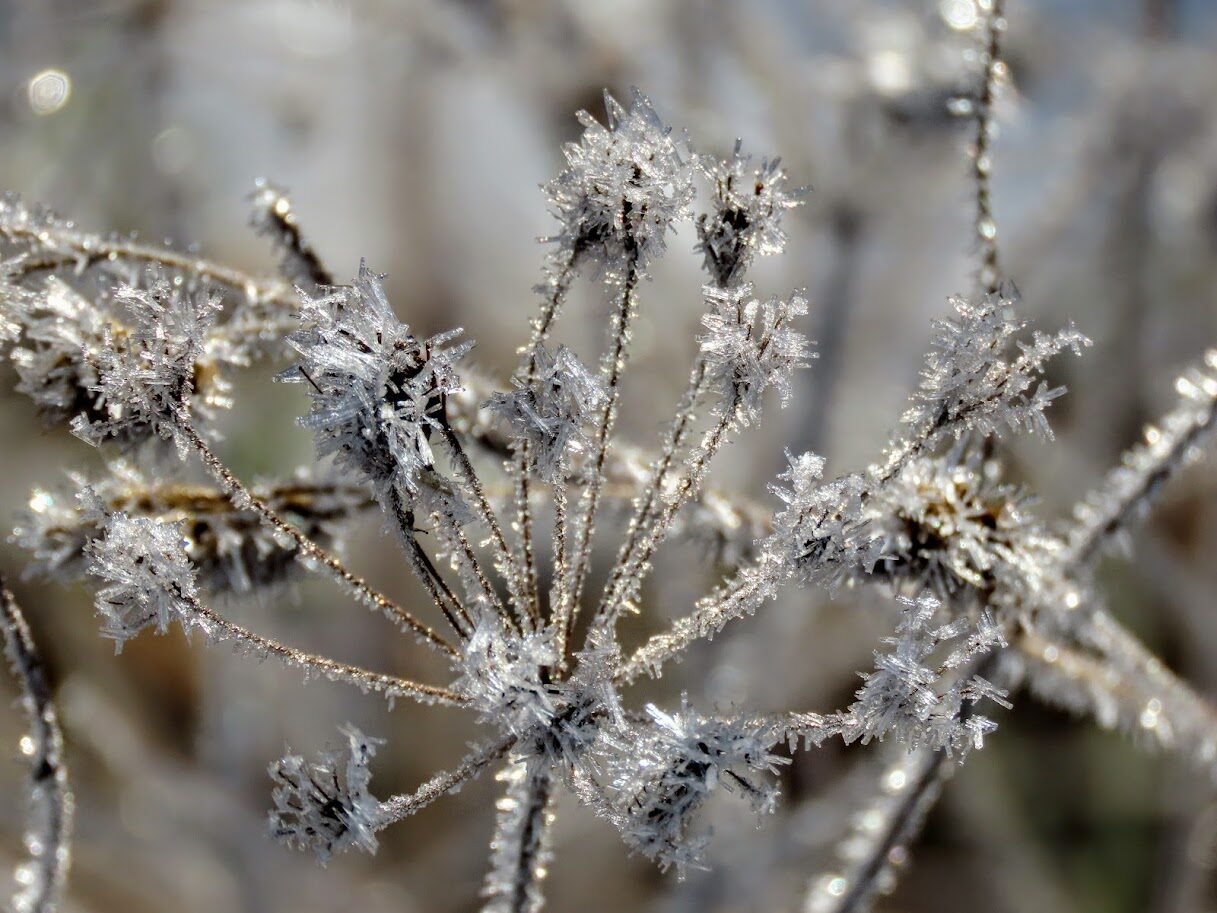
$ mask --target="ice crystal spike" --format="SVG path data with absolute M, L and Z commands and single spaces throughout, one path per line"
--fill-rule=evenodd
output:
M 13 349 L 11 358 L 19 378 L 17 390 L 32 398 L 48 425 L 65 424 L 79 414 L 85 414 L 90 424 L 101 424 L 108 416 L 96 401 L 97 365 L 110 322 L 104 310 L 96 307 L 60 278 L 52 276 L 46 282 L 42 294 L 30 294 L 20 299 L 15 309 L 14 320 L 19 322 L 23 331 L 21 343 Z
M 606 93 L 607 127 L 584 111 L 578 117 L 585 130 L 579 142 L 564 147 L 567 169 L 545 187 L 553 208 L 564 229 L 555 239 L 561 247 L 590 257 L 609 272 L 629 258 L 642 269 L 665 250 L 665 235 L 673 222 L 684 217 L 694 194 L 691 161 L 679 149 L 668 128 L 659 119 L 647 97 L 634 88 L 628 110 Z
M 787 237 L 780 224 L 785 212 L 801 203 L 797 192 L 786 189 L 787 176 L 778 159 L 766 160 L 754 169 L 751 157 L 742 153 L 742 141 L 737 140 L 731 156 L 723 161 L 699 155 L 698 163 L 712 187 L 713 210 L 697 217 L 697 233 L 705 267 L 719 287 L 725 288 L 734 284 L 747 269 L 755 257 L 781 253 L 785 248 Z
M 544 681 L 545 671 L 558 660 L 551 630 L 520 636 L 491 617 L 478 626 L 466 642 L 457 689 L 468 696 L 487 721 L 492 722 L 519 736 L 538 726 L 548 726 L 555 716 L 557 709 L 557 690 Z
M 371 775 L 368 764 L 384 740 L 367 737 L 352 725 L 342 729 L 347 744 L 342 751 L 324 753 L 312 762 L 291 752 L 269 766 L 268 772 L 275 785 L 272 792 L 274 807 L 269 814 L 269 826 L 272 835 L 292 847 L 309 850 L 323 863 L 333 854 L 354 846 L 374 854 L 378 845 L 375 833 L 379 822 L 380 804 L 369 792 Z
M 197 598 L 195 570 L 186 553 L 186 544 L 180 524 L 159 522 L 149 518 L 133 518 L 122 512 L 115 512 L 105 520 L 102 537 L 88 547 L 90 572 L 108 584 L 97 593 L 96 608 L 103 621 L 103 634 L 115 640 L 116 652 L 120 652 L 125 642 L 151 626 L 163 635 L 173 620 L 188 617 L 191 601 Z
M 534 472 L 542 480 L 552 482 L 564 471 L 565 459 L 584 452 L 590 444 L 584 426 L 604 401 L 606 395 L 597 378 L 590 373 L 573 352 L 564 346 L 552 353 L 542 345 L 535 350 L 535 365 L 531 380 L 518 378 L 513 381 L 517 389 L 511 393 L 497 393 L 484 404 L 511 429 L 516 441 L 527 442 Z
M 379 276 L 362 264 L 354 284 L 305 301 L 300 314 L 304 327 L 292 336 L 292 345 L 300 355 L 300 364 L 279 376 L 281 380 L 309 384 L 312 408 L 300 423 L 314 432 L 318 457 L 333 457 L 336 464 L 371 482 L 382 505 L 391 505 L 397 497 L 409 503 L 417 496 L 424 477 L 436 465 L 430 439 L 444 422 L 444 398 L 462 389 L 454 365 L 473 345 L 469 342 L 448 346 L 460 333 L 458 329 L 420 341 L 394 316 Z
M 697 338 L 706 367 L 706 386 L 716 395 L 715 412 L 722 415 L 736 415 L 743 426 L 756 423 L 760 418 L 762 393 L 770 387 L 777 389 L 782 406 L 788 405 L 791 395 L 790 380 L 795 370 L 806 367 L 814 354 L 806 337 L 791 325 L 795 320 L 807 314 L 807 302 L 798 294 L 785 301 L 776 298 L 762 303 L 750 297 L 752 286 L 745 284 L 728 290 L 706 285 L 703 291 L 708 309 L 701 319 L 707 332 Z
M 828 481 L 821 481 L 824 459 L 809 453 L 793 456 L 787 452 L 789 467 L 778 479 L 787 485 L 773 485 L 773 491 L 785 505 L 773 517 L 773 534 L 766 539 L 761 549 L 781 558 L 782 564 L 804 580 L 834 586 L 860 575 L 869 575 L 881 554 L 881 542 L 871 529 L 862 509 L 868 485 L 860 474 L 850 474 Z

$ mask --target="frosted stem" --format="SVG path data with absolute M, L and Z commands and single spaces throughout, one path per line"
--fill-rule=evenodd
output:
M 1067 575 L 1073 575 L 1096 559 L 1104 545 L 1130 525 L 1131 521 L 1144 511 L 1163 485 L 1186 465 L 1206 436 L 1213 430 L 1217 414 L 1217 348 L 1205 352 L 1202 362 L 1180 377 L 1175 385 L 1180 398 L 1178 403 L 1159 423 L 1146 429 L 1144 440 L 1127 451 L 1099 489 L 1087 496 L 1074 510 L 1078 523 L 1070 532 L 1061 565 Z
M 15 598 L 0 576 L 0 624 L 10 665 L 20 689 L 20 701 L 28 721 L 30 732 L 20 740 L 21 749 L 30 764 L 29 797 L 32 814 L 25 842 L 28 858 L 18 869 L 19 890 L 11 900 L 15 913 L 54 913 L 64 889 L 71 861 L 70 844 L 74 804 L 63 756 L 63 738 L 46 673 L 29 628 Z
M 195 276 L 233 290 L 252 302 L 277 305 L 290 310 L 300 303 L 294 289 L 280 281 L 268 281 L 215 262 L 164 248 L 117 240 L 56 228 L 49 243 L 65 250 L 66 254 L 62 259 L 46 258 L 40 261 L 32 258 L 17 266 L 18 276 L 45 269 L 72 266 L 79 268 L 105 261 L 132 262 L 158 265 L 173 271 Z M 0 234 L 42 245 L 47 243 L 40 235 L 47 230 L 11 226 L 0 230 Z
M 316 674 L 329 680 L 353 685 L 366 692 L 373 691 L 391 700 L 400 697 L 407 697 L 421 702 L 460 705 L 468 703 L 468 698 L 449 689 L 422 684 L 387 674 L 374 672 L 290 647 L 245 628 L 225 618 L 203 604 L 194 595 L 179 591 L 175 593 L 188 613 L 182 617 L 187 626 L 199 627 L 209 639 L 230 641 L 235 646 L 258 655 L 274 657 L 288 667 L 301 668 L 306 674 Z
M 290 198 L 284 190 L 260 178 L 252 197 L 254 204 L 253 223 L 260 232 L 270 237 L 282 254 L 280 271 L 286 280 L 295 284 L 317 287 L 335 285 L 333 273 L 326 268 L 315 251 L 302 234 Z
M 746 566 L 712 595 L 700 601 L 693 613 L 674 622 L 669 631 L 653 636 L 636 651 L 617 673 L 615 680 L 620 684 L 630 683 L 643 675 L 659 676 L 663 665 L 682 654 L 690 645 L 698 640 L 711 638 L 729 622 L 752 613 L 765 601 L 774 596 L 778 585 L 786 576 L 786 566 L 776 557 L 763 552 L 753 563 Z
M 701 444 L 687 460 L 684 475 L 676 491 L 665 498 L 656 516 L 652 516 L 647 532 L 641 537 L 630 564 L 625 567 L 614 598 L 606 607 L 606 620 L 610 623 L 639 591 L 651 568 L 651 559 L 668 534 L 678 511 L 699 492 L 708 466 L 721 447 L 738 415 L 729 413 L 722 416 L 714 427 L 705 434 Z
M 516 523 L 521 539 L 521 558 L 523 566 L 524 604 L 536 622 L 540 622 L 539 591 L 534 544 L 534 520 L 531 507 L 530 446 L 528 440 L 522 440 L 515 452 L 514 470 L 516 483 L 515 500 Z M 575 245 L 570 250 L 568 257 L 543 287 L 546 293 L 540 312 L 532 323 L 532 332 L 527 349 L 524 383 L 528 388 L 535 380 L 538 367 L 537 351 L 547 338 L 573 283 L 583 251 L 582 245 Z
M 644 530 L 649 525 L 656 503 L 667 483 L 676 455 L 683 446 L 695 417 L 695 407 L 703 389 L 706 363 L 700 357 L 696 363 L 686 391 L 669 426 L 663 447 L 648 480 L 637 497 L 624 542 L 619 552 L 596 615 L 612 624 L 612 619 L 620 611 L 621 593 L 637 552 L 640 548 Z
M 472 632 L 473 623 L 467 612 L 418 541 L 414 524 L 414 515 L 405 505 L 397 489 L 393 486 L 390 490 L 390 505 L 401 545 L 416 579 L 422 584 L 453 630 L 463 640 Z
M 993 214 L 991 194 L 991 145 L 996 129 L 993 110 L 997 89 L 1005 77 L 1006 65 L 1001 59 L 1001 39 L 1006 27 L 1004 15 L 1004 0 L 993 0 L 985 17 L 986 40 L 983 53 L 984 71 L 975 110 L 976 133 L 971 158 L 976 211 L 975 220 L 975 232 L 981 260 L 979 280 L 983 290 L 989 293 L 996 293 L 1000 285 L 999 255 L 997 226 Z
M 574 624 L 586 579 L 591 553 L 591 541 L 595 518 L 604 481 L 604 469 L 610 440 L 615 425 L 620 397 L 620 379 L 627 362 L 631 325 L 636 309 L 636 292 L 640 275 L 637 251 L 626 259 L 624 278 L 611 329 L 612 344 L 607 363 L 607 399 L 597 426 L 588 461 L 589 482 L 580 499 L 580 514 L 577 527 L 578 540 L 574 550 L 570 574 L 555 614 L 557 623 L 569 632 Z
M 483 913 L 537 913 L 545 903 L 541 888 L 551 854 L 549 836 L 554 781 L 551 769 L 517 761 L 498 776 L 507 786 L 505 797 L 499 801 L 495 832 L 491 845 L 491 870 L 487 875 L 482 894 L 488 898 Z
M 1079 646 L 1033 630 L 1021 632 L 1012 643 L 1027 664 L 1029 690 L 1044 702 L 1093 717 L 1100 728 L 1121 729 L 1166 750 L 1180 751 L 1200 767 L 1211 770 L 1217 767 L 1217 711 L 1209 701 L 1172 673 L 1157 657 L 1102 610 L 1092 610 L 1077 636 Z
M 463 529 L 456 523 L 435 513 L 430 518 L 437 527 L 441 526 L 459 554 L 456 558 L 458 569 L 462 562 L 467 586 L 470 581 L 477 584 L 473 589 L 480 590 L 480 595 L 507 625 L 516 625 L 516 620 L 509 613 L 484 571 L 476 553 Z M 464 617 L 468 618 L 468 614 L 462 606 Z
M 921 749 L 906 754 L 881 773 L 878 795 L 852 819 L 856 824 L 838 847 L 838 870 L 813 878 L 803 908 L 806 913 L 859 913 L 869 909 L 874 896 L 893 875 L 893 867 L 904 858 L 906 845 L 914 839 L 941 790 L 942 782 L 952 769 L 946 752 Z
M 451 770 L 442 772 L 430 778 L 411 793 L 397 795 L 380 803 L 375 830 L 381 830 L 420 811 L 444 796 L 457 792 L 467 783 L 473 781 L 488 767 L 506 755 L 515 743 L 515 738 L 501 740 L 489 747 L 478 750 L 465 759 L 459 766 Z
M 458 471 L 466 483 L 473 498 L 473 506 L 482 522 L 486 524 L 490 532 L 492 546 L 496 556 L 496 565 L 506 585 L 519 617 L 520 624 L 525 626 L 539 620 L 534 601 L 526 597 L 526 576 L 517 565 L 517 560 L 508 545 L 496 515 L 486 495 L 484 486 L 460 441 L 446 421 L 443 426 L 444 438 L 452 454 Z
M 315 560 L 338 582 L 351 592 L 358 600 L 378 610 L 413 633 L 423 642 L 452 656 L 458 655 L 456 649 L 438 634 L 352 572 L 330 552 L 322 548 L 284 519 L 234 475 L 198 433 L 185 410 L 179 410 L 176 417 L 178 429 L 198 452 L 205 466 L 238 509 L 248 509 L 254 512 L 273 529 L 287 536 L 297 545 L 299 558 Z

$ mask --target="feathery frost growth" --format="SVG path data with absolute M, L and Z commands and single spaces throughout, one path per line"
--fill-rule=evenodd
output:
M 641 269 L 665 253 L 665 236 L 675 220 L 683 219 L 694 196 L 692 156 L 682 151 L 645 96 L 635 88 L 628 109 L 606 93 L 607 124 L 603 125 L 585 111 L 577 115 L 585 131 L 578 142 L 567 143 L 563 151 L 569 167 L 545 187 L 555 214 L 563 229 L 555 240 L 573 255 L 588 256 L 610 273 L 629 260 Z
M 420 342 L 395 315 L 385 295 L 381 279 L 362 263 L 354 284 L 304 302 L 299 316 L 306 325 L 289 340 L 301 357 L 300 364 L 280 375 L 280 380 L 309 383 L 313 409 L 300 423 L 315 432 L 319 459 L 334 456 L 335 465 L 371 482 L 383 506 L 411 502 L 418 496 L 423 477 L 435 467 L 430 439 L 443 422 L 444 397 L 461 389 L 454 363 L 473 346 L 470 342 L 443 348 L 462 333 L 457 329 Z
M 172 620 L 186 620 L 190 614 L 189 604 L 197 598 L 195 568 L 187 554 L 181 528 L 178 524 L 162 523 L 150 518 L 133 518 L 118 511 L 107 518 L 102 528 L 103 535 L 88 545 L 89 572 L 107 584 L 97 592 L 96 607 L 103 621 L 102 633 L 115 641 L 116 652 L 120 652 L 125 642 L 151 627 L 161 634 L 167 633 Z
M 275 785 L 272 791 L 274 808 L 269 814 L 270 827 L 275 836 L 292 846 L 312 851 L 323 864 L 335 852 L 354 845 L 370 853 L 377 849 L 376 828 L 381 804 L 368 792 L 371 776 L 368 764 L 384 740 L 368 738 L 352 726 L 342 730 L 348 743 L 342 752 L 328 752 L 311 762 L 297 754 L 288 754 L 270 765 L 269 774 Z
M 591 417 L 604 402 L 606 395 L 598 381 L 571 350 L 562 345 L 554 354 L 542 345 L 537 347 L 531 379 L 515 377 L 512 383 L 518 388 L 512 393 L 495 393 L 486 404 L 510 429 L 515 440 L 528 445 L 534 464 L 528 470 L 544 481 L 554 483 L 566 464 L 566 459 L 585 453 L 592 444 L 586 434 L 586 427 Z

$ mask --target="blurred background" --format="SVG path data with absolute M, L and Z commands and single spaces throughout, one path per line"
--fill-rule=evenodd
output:
M 504 378 L 525 335 L 550 218 L 539 186 L 562 168 L 561 143 L 578 137 L 577 109 L 603 117 L 602 88 L 624 98 L 636 84 L 698 151 L 727 153 L 738 136 L 756 156 L 781 155 L 793 181 L 812 190 L 787 220 L 789 250 L 754 270 L 759 295 L 805 289 L 821 357 L 802 378 L 794 402 L 724 454 L 713 482 L 772 504 L 765 485 L 784 464 L 782 446 L 823 452 L 832 474 L 862 467 L 878 453 L 915 379 L 935 318 L 976 285 L 967 149 L 973 126 L 949 114 L 949 100 L 975 84 L 979 12 L 973 0 L 685 0 L 99 0 L 0 0 L 0 185 L 94 229 L 170 239 L 261 275 L 274 271 L 273 251 L 247 227 L 248 195 L 259 176 L 290 188 L 303 229 L 338 277 L 353 276 L 361 257 L 382 273 L 400 315 L 423 334 L 461 324 L 478 343 L 473 362 Z M 1096 345 L 1053 369 L 1071 392 L 1052 408 L 1057 444 L 1017 441 L 1007 448 L 1010 475 L 1040 495 L 1040 515 L 1056 522 L 1170 403 L 1174 374 L 1217 341 L 1217 7 L 1208 0 L 1008 0 L 1005 54 L 1013 78 L 999 102 L 993 197 L 1005 274 L 1018 285 L 1026 317 L 1046 331 L 1073 321 Z M 497 786 L 486 778 L 387 832 L 378 856 L 339 856 L 324 870 L 266 837 L 267 765 L 289 745 L 307 755 L 336 742 L 344 721 L 389 740 L 374 768 L 377 795 L 405 790 L 461 758 L 477 728 L 455 712 L 383 703 L 173 636 L 135 640 L 119 658 L 97 633 L 89 591 L 26 578 L 15 586 L 50 664 L 61 702 L 79 811 L 68 911 L 460 911 L 477 909 Z M 1217 792 L 1208 777 L 1018 694 L 997 735 L 954 776 L 885 911 L 1184 911 L 1217 909 Z M 730 801 L 714 811 L 713 870 L 679 882 L 626 853 L 612 829 L 563 798 L 549 884 L 550 910 L 795 910 L 872 781 L 879 749 L 832 746 L 796 757 L 778 814 L 759 823 Z M 880 595 L 795 593 L 700 650 L 637 700 L 675 700 L 682 689 L 703 705 L 822 710 L 845 705 L 890 618 Z M 1217 475 L 1210 460 L 1171 483 L 1153 517 L 1133 536 L 1135 560 L 1108 560 L 1101 569 L 1112 611 L 1203 693 L 1217 696 Z M 622 428 L 631 440 L 651 446 L 683 387 L 702 303 L 694 234 L 686 225 L 644 289 L 637 356 L 624 392 Z M 273 599 L 231 606 L 234 616 L 301 646 L 429 681 L 444 677 L 432 658 L 324 585 L 304 584 Z M 62 431 L 46 431 L 0 365 L 0 526 L 10 530 L 33 485 L 59 485 L 69 469 L 99 470 L 97 454 Z M 306 408 L 299 388 L 271 386 L 272 364 L 242 377 L 236 409 L 223 419 L 225 453 L 245 475 L 269 477 L 311 460 L 311 442 L 291 421 Z M 679 545 L 649 584 L 639 638 L 690 606 L 720 572 Z M 18 712 L 0 711 L 0 870 L 18 857 L 22 810 Z M 392 545 L 373 517 L 347 537 L 353 566 L 404 600 L 415 595 Z M 590 357 L 606 322 L 599 297 L 582 290 L 566 333 Z M 15 576 L 28 558 L 0 537 L 0 569 Z

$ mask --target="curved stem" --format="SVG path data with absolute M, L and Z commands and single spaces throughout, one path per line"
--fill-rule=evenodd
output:
M 199 434 L 185 411 L 179 410 L 176 417 L 178 429 L 198 452 L 205 466 L 237 507 L 253 511 L 275 530 L 287 536 L 297 545 L 299 558 L 314 560 L 327 570 L 331 577 L 344 586 L 362 602 L 377 609 L 415 634 L 423 642 L 451 656 L 457 656 L 457 651 L 448 641 L 345 567 L 333 554 L 318 545 L 284 519 L 234 475 Z
M 0 576 L 0 626 L 11 667 L 20 687 L 22 704 L 31 730 L 20 742 L 22 753 L 28 758 L 31 773 L 30 788 L 34 817 L 25 842 L 30 861 L 22 868 L 21 888 L 13 899 L 13 909 L 38 913 L 54 913 L 65 885 L 70 865 L 70 843 L 74 805 L 63 755 L 63 738 L 46 673 L 29 628 L 14 596 Z
M 468 698 L 449 689 L 422 684 L 387 674 L 374 672 L 322 656 L 301 651 L 247 629 L 225 618 L 203 604 L 194 596 L 179 592 L 177 596 L 190 611 L 190 615 L 183 618 L 187 625 L 198 627 L 210 638 L 227 640 L 240 647 L 247 648 L 258 654 L 272 656 L 286 665 L 300 668 L 308 674 L 317 674 L 331 681 L 351 684 L 365 691 L 374 691 L 388 698 L 407 697 L 426 703 L 438 703 L 457 705 L 468 703 Z

